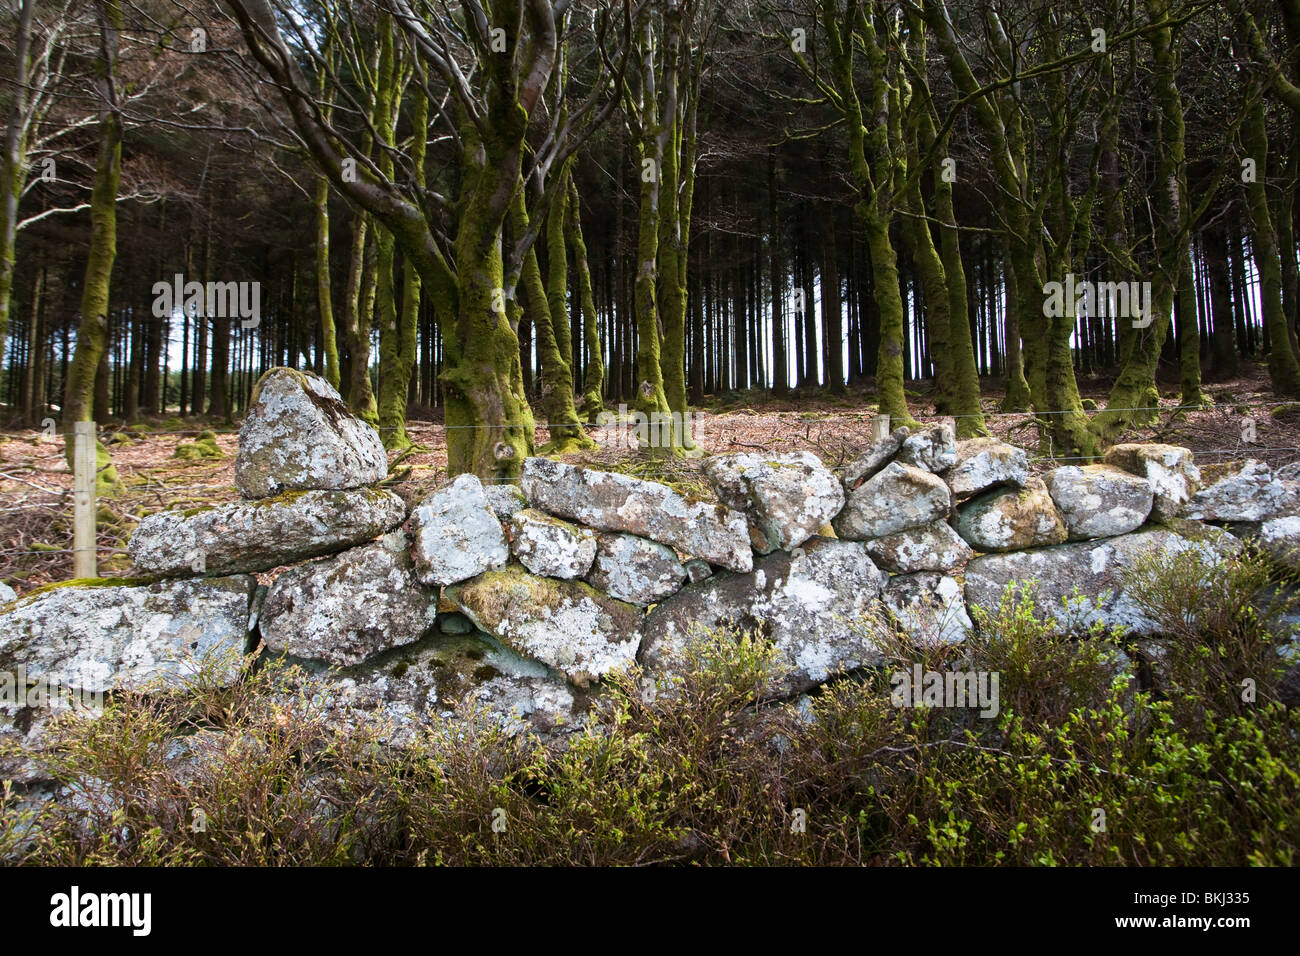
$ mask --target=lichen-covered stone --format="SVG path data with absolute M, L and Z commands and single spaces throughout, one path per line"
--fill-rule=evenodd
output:
M 1163 529 L 1151 529 L 1100 541 L 1078 542 L 1031 551 L 979 556 L 967 565 L 965 573 L 965 595 L 968 608 L 982 607 L 992 613 L 999 605 L 1009 582 L 1029 583 L 1029 593 L 1037 614 L 1054 616 L 1065 631 L 1084 636 L 1095 621 L 1130 634 L 1151 635 L 1157 626 L 1123 588 L 1123 572 L 1134 567 L 1141 556 L 1154 552 L 1173 554 L 1192 549 L 1211 559 L 1235 546 L 1236 540 L 1224 532 L 1197 541 Z M 1064 599 L 1071 598 L 1076 588 L 1085 600 L 1077 606 L 1067 607 Z
M 921 571 L 947 572 L 957 569 L 973 557 L 972 550 L 947 522 L 937 521 L 930 524 L 889 535 L 867 542 L 868 551 L 874 562 L 887 571 L 902 574 Z
M 1261 550 L 1267 552 L 1277 563 L 1300 572 L 1300 516 L 1286 516 L 1263 522 L 1257 537 Z
M 398 747 L 410 746 L 420 735 L 441 730 L 440 725 L 464 723 L 472 717 L 493 723 L 511 735 L 532 731 L 545 741 L 581 728 L 576 691 L 537 662 L 530 661 L 480 636 L 435 637 L 398 649 L 379 660 L 338 672 L 304 674 L 300 689 L 329 726 L 340 732 L 365 725 L 381 742 Z
M 1277 479 L 1267 464 L 1251 459 L 1240 465 L 1208 466 L 1201 469 L 1204 485 L 1191 499 L 1184 511 L 1184 516 L 1191 519 L 1215 522 L 1239 522 L 1264 521 L 1300 513 L 1300 497 L 1296 484 Z
M 965 499 L 1000 486 L 1023 487 L 1028 477 L 1028 460 L 1026 451 L 994 438 L 975 438 L 956 443 L 955 463 L 944 476 L 955 499 Z
M 438 595 L 419 582 L 404 536 L 395 531 L 373 543 L 290 569 L 274 580 L 259 617 L 264 645 L 273 652 L 338 665 L 353 665 L 394 647 L 415 642 L 435 623 Z
M 509 521 L 518 512 L 528 507 L 527 502 L 520 487 L 516 484 L 491 482 L 484 486 L 484 493 L 491 508 L 498 519 L 504 523 Z
M 544 576 L 567 579 L 582 577 L 591 567 L 597 551 L 596 534 L 588 529 L 571 524 L 534 509 L 523 509 L 510 518 L 509 529 L 510 548 L 523 565 L 532 573 Z
M 556 669 L 575 684 L 583 687 L 633 662 L 640 642 L 641 609 L 609 597 L 583 582 L 541 578 L 513 565 L 498 571 L 489 571 L 443 592 L 481 629 L 519 653 Z
M 1009 551 L 1064 543 L 1069 533 L 1043 481 L 1035 477 L 1029 477 L 1024 488 L 997 488 L 980 494 L 960 507 L 955 525 L 958 534 L 976 550 L 988 552 Z
M 950 492 L 942 479 L 915 466 L 891 462 L 870 479 L 850 493 L 844 507 L 831 523 L 838 538 L 849 540 L 870 540 L 927 524 L 947 517 L 951 506 Z
M 33 594 L 4 607 L 0 615 L 0 672 L 16 673 L 20 664 L 29 680 L 89 692 L 109 692 L 187 677 L 207 666 L 211 676 L 222 683 L 234 682 L 240 671 L 239 655 L 246 650 L 250 597 L 256 581 L 247 575 L 143 584 L 69 584 Z
M 1103 462 L 1147 479 L 1154 494 L 1152 516 L 1161 520 L 1173 518 L 1179 515 L 1201 485 L 1201 473 L 1194 463 L 1192 451 L 1184 447 L 1165 444 L 1127 443 L 1113 446 L 1106 454 Z
M 1097 464 L 1082 466 L 1063 466 L 1048 473 L 1045 482 L 1053 500 L 1065 520 L 1070 540 L 1080 540 L 1117 536 L 1135 530 L 1145 522 L 1153 506 L 1153 492 L 1147 479 L 1110 465 Z
M 705 472 L 720 501 L 728 507 L 746 514 L 750 523 L 750 537 L 755 550 L 762 554 L 777 550 L 791 550 L 806 541 L 839 512 L 845 502 L 845 494 L 839 482 L 813 453 L 803 451 L 771 456 L 747 453 L 712 457 L 705 462 Z
M 619 600 L 642 606 L 654 604 L 677 592 L 686 581 L 687 571 L 672 549 L 644 538 L 628 534 L 601 534 L 595 561 L 587 578 L 589 583 Z
M 358 545 L 397 527 L 405 518 L 405 506 L 401 498 L 385 490 L 370 489 L 288 492 L 274 498 L 234 502 L 194 511 L 158 512 L 142 519 L 127 548 L 135 565 L 142 572 L 166 575 L 217 574 L 266 570 Z
M 875 475 L 897 455 L 904 441 L 911 433 L 910 427 L 904 426 L 895 430 L 887 436 L 873 443 L 867 451 L 852 462 L 844 470 L 842 481 L 844 488 L 850 492 L 857 488 Z
M 768 696 L 789 696 L 821 684 L 830 678 L 882 660 L 875 638 L 880 623 L 877 600 L 887 576 L 876 568 L 862 543 L 814 537 L 795 553 L 777 551 L 759 559 L 749 574 L 721 573 L 701 583 L 687 587 L 655 608 L 646 618 L 641 659 L 651 684 L 683 672 L 689 648 L 711 630 L 733 628 L 757 630 L 775 644 L 780 658 L 764 692 Z
M 255 385 L 253 401 L 240 429 L 233 481 L 246 498 L 264 498 L 289 490 L 337 489 L 356 488 L 382 481 L 387 475 L 387 457 L 377 431 L 353 413 L 328 381 L 314 374 L 286 368 L 272 368 Z
M 933 473 L 941 473 L 952 467 L 957 461 L 955 430 L 953 422 L 947 421 L 925 427 L 908 436 L 903 442 L 896 460 L 901 463 L 913 465 Z
M 601 531 L 626 532 L 669 545 L 687 554 L 736 571 L 749 571 L 754 564 L 746 516 L 719 504 L 693 502 L 664 485 L 616 473 L 598 471 L 542 458 L 529 458 L 524 463 L 521 485 L 531 506 Z
M 964 642 L 973 626 L 967 611 L 962 586 L 952 577 L 932 572 L 891 576 L 882 596 L 882 601 L 891 614 L 894 622 L 916 647 L 958 644 Z
M 412 552 L 420 578 L 425 584 L 444 586 L 468 579 L 487 570 L 503 567 L 509 558 L 509 548 L 504 530 L 489 505 L 481 482 L 472 474 L 462 474 L 424 499 L 412 512 L 407 525 L 413 539 Z

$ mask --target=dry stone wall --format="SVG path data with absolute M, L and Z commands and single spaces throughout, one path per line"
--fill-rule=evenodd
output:
M 541 458 L 526 460 L 520 487 L 485 487 L 470 474 L 449 481 L 412 507 L 379 484 L 387 475 L 378 439 L 318 376 L 277 368 L 265 375 L 241 431 L 236 473 L 241 502 L 148 516 L 129 544 L 141 580 L 68 583 L 0 604 L 0 669 L 93 692 L 160 687 L 220 658 L 217 680 L 237 681 L 239 656 L 256 652 L 300 664 L 312 693 L 340 728 L 382 716 L 398 744 L 423 723 L 473 714 L 558 742 L 577 729 L 604 680 L 635 662 L 643 666 L 647 688 L 662 687 L 710 628 L 755 630 L 775 643 L 779 661 L 765 692 L 774 697 L 796 695 L 881 660 L 876 631 L 889 626 L 915 642 L 962 643 L 972 631 L 972 606 L 996 606 L 1009 583 L 1031 581 L 1038 608 L 1081 632 L 1096 622 L 1142 636 L 1153 627 L 1122 588 L 1123 572 L 1150 550 L 1222 552 L 1252 534 L 1281 561 L 1300 568 L 1300 481 L 1256 461 L 1199 470 L 1187 448 L 1121 444 L 1097 464 L 1068 465 L 1034 477 L 1024 451 L 988 437 L 957 443 L 950 423 L 896 431 L 835 472 L 811 453 L 718 455 L 703 464 L 717 500 L 694 501 L 664 484 Z M 41 718 L 10 702 L 0 709 L 0 738 L 41 746 Z M 29 763 L 0 762 L 0 776 L 24 780 Z M 1076 589 L 1091 601 L 1082 613 L 1064 608 Z M 275 571 L 267 587 L 255 576 Z

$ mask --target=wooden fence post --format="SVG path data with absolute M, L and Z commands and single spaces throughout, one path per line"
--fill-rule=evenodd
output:
M 96 424 L 92 421 L 79 421 L 74 424 L 74 503 L 75 507 L 74 524 L 74 577 L 79 578 L 97 578 L 96 531 Z
M 872 438 L 873 442 L 878 442 L 888 437 L 890 433 L 890 416 L 887 414 L 877 414 L 872 422 Z

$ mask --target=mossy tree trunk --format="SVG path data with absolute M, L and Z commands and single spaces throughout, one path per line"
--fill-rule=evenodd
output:
M 566 234 L 572 254 L 582 317 L 586 357 L 581 398 L 578 403 L 578 410 L 588 423 L 594 423 L 604 406 L 603 393 L 605 369 L 599 327 L 599 316 L 596 309 L 588 255 L 581 222 L 581 207 L 576 182 L 570 174 L 567 191 Z
M 1260 275 L 1260 303 L 1270 343 L 1268 366 L 1273 390 L 1279 395 L 1292 396 L 1300 392 L 1300 369 L 1292 343 L 1283 302 L 1282 287 L 1283 278 L 1278 235 L 1273 223 L 1266 187 L 1268 164 L 1268 145 L 1265 107 L 1260 88 L 1256 86 L 1250 93 L 1245 120 L 1241 128 L 1242 144 L 1248 157 L 1255 161 L 1256 171 L 1254 181 L 1246 184 L 1246 206 L 1250 217 L 1253 256 Z
M 900 289 L 896 251 L 889 232 L 894 212 L 896 167 L 900 158 L 891 151 L 890 128 L 898 129 L 897 93 L 889 75 L 886 48 L 878 38 L 872 11 L 852 2 L 841 13 L 837 0 L 821 0 L 821 16 L 830 64 L 830 82 L 820 79 L 816 70 L 801 53 L 795 53 L 800 66 L 830 100 L 847 125 L 850 171 L 858 196 L 854 209 L 864 227 L 870 257 L 873 293 L 879 313 L 879 343 L 876 372 L 878 408 L 897 425 L 916 425 L 906 404 L 904 356 L 906 316 Z M 855 84 L 854 50 L 860 45 L 866 54 L 869 82 L 868 108 L 865 112 Z
M 943 0 L 929 0 L 922 13 L 948 66 L 959 94 L 970 99 L 976 120 L 989 140 L 989 153 L 998 194 L 999 214 L 1007 247 L 1007 261 L 1014 278 L 1015 300 L 1007 306 L 1015 308 L 1025 373 L 1032 405 L 1047 418 L 1043 428 L 1054 438 L 1053 451 L 1092 457 L 1099 452 L 1099 444 L 1090 429 L 1075 382 L 1070 338 L 1073 328 L 1070 316 L 1049 319 L 1044 313 L 1043 265 L 1039 263 L 1043 208 L 1036 194 L 1042 187 L 1030 182 L 1027 137 L 1018 99 L 1003 86 L 1001 94 L 983 88 L 972 71 Z M 995 17 L 990 37 L 1002 62 L 1011 63 L 1018 59 Z M 1018 384 L 1013 376 L 1009 381 L 1009 391 Z
M 95 420 L 96 379 L 106 354 L 111 277 L 116 254 L 116 206 L 121 174 L 122 150 L 122 120 L 118 104 L 117 71 L 121 9 L 116 0 L 102 0 L 97 4 L 100 32 L 100 50 L 95 66 L 96 86 L 99 99 L 99 144 L 90 204 L 91 234 L 81 296 L 81 323 L 78 330 L 76 349 L 66 378 L 63 417 L 66 459 L 71 468 L 74 464 L 74 423 Z M 111 462 L 99 470 L 97 483 L 102 487 L 118 483 Z M 99 445 L 101 456 L 107 458 L 107 452 Z
M 664 78 L 665 84 L 662 143 L 662 180 L 659 193 L 659 264 L 658 287 L 663 340 L 660 358 L 665 399 L 673 418 L 672 446 L 690 450 L 695 448 L 688 426 L 689 400 L 685 363 L 688 298 L 688 259 L 698 144 L 697 135 L 699 60 L 692 57 L 688 24 L 683 9 L 672 8 L 665 12 Z
M 1153 80 L 1157 130 L 1154 210 L 1156 242 L 1150 313 L 1133 323 L 1130 352 L 1111 390 L 1106 408 L 1093 419 L 1092 428 L 1102 442 L 1110 443 L 1127 428 L 1157 421 L 1159 393 L 1154 380 L 1159 356 L 1170 327 L 1179 276 L 1188 253 L 1188 211 L 1185 172 L 1185 124 L 1181 97 L 1176 78 L 1178 65 L 1172 27 L 1166 25 L 1171 8 L 1170 0 L 1146 0 L 1148 18 L 1153 22 L 1166 22 L 1147 36 L 1153 52 Z
M 658 299 L 658 280 L 661 190 L 666 145 L 672 126 L 669 118 L 675 114 L 676 102 L 666 102 L 661 110 L 658 100 L 656 70 L 656 41 L 651 14 L 648 9 L 639 25 L 640 81 L 636 96 L 630 103 L 630 122 L 633 128 L 634 154 L 640 179 L 634 303 L 637 338 L 636 369 L 639 380 L 633 402 L 634 408 L 652 422 L 668 422 L 670 411 L 664 385 L 662 366 L 663 331 Z M 679 449 L 672 443 L 677 431 L 671 428 L 665 437 L 661 428 L 650 428 L 642 451 L 674 454 Z
M 415 365 L 420 301 L 420 281 L 407 256 L 402 265 L 403 292 L 400 315 L 395 300 L 395 240 L 391 231 L 381 225 L 379 233 L 387 247 L 378 264 L 381 287 L 377 317 L 380 335 L 380 366 L 377 423 L 385 448 L 403 449 L 411 446 L 405 427 L 411 376 Z M 401 74 L 392 38 L 391 16 L 385 15 L 378 81 L 382 92 L 376 106 L 381 142 L 395 141 L 396 122 L 406 78 Z M 417 87 L 412 94 L 411 119 L 413 141 L 409 154 L 416 179 L 423 182 L 428 120 L 428 102 L 425 93 Z M 392 178 L 393 160 L 388 150 L 381 150 L 378 163 L 382 175 Z
M 340 385 L 340 365 L 332 295 L 332 281 L 330 248 L 329 179 L 323 175 L 317 175 L 313 199 L 315 211 L 316 239 L 315 247 L 317 300 L 322 350 L 324 354 L 324 378 L 337 390 Z M 329 102 L 325 71 L 321 70 L 316 93 L 325 104 L 324 113 L 326 123 L 332 120 L 332 108 Z M 328 42 L 325 49 L 326 64 L 333 64 Z
M 585 434 L 575 408 L 572 366 L 572 348 L 567 309 L 567 259 L 564 248 L 564 203 L 556 202 L 547 218 L 546 229 L 549 275 L 549 286 L 543 279 L 535 247 L 529 249 L 523 259 L 520 280 L 532 320 L 541 367 L 541 392 L 551 440 L 541 449 L 544 454 L 563 454 L 595 445 Z M 510 217 L 512 228 L 517 235 L 526 232 L 531 225 L 522 184 L 512 201 Z

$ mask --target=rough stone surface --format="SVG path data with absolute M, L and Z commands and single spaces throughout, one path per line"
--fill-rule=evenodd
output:
M 143 687 L 153 681 L 165 681 L 197 673 L 206 658 L 212 664 L 221 663 L 211 674 L 228 684 L 238 676 L 240 661 L 233 656 L 245 652 L 250 599 L 255 581 L 249 576 L 233 576 L 172 581 L 145 585 L 67 585 L 28 596 L 8 606 L 0 614 L 0 672 L 16 673 L 21 664 L 29 681 L 43 681 L 49 686 L 100 692 Z
M 490 571 L 444 592 L 480 628 L 521 654 L 554 668 L 581 687 L 633 662 L 640 640 L 641 609 L 606 596 L 583 582 L 548 579 L 533 575 L 515 565 L 499 571 Z
M 900 532 L 867 542 L 868 551 L 874 562 L 887 571 L 904 574 L 921 571 L 952 571 L 963 565 L 973 556 L 973 552 L 964 540 L 945 521 L 937 521 L 928 525 Z
M 696 558 L 691 558 L 684 562 L 684 568 L 690 583 L 697 583 L 710 577 L 713 573 L 713 569 L 706 561 Z
M 270 651 L 341 666 L 356 664 L 393 647 L 417 641 L 435 622 L 438 595 L 420 584 L 403 535 L 396 531 L 373 543 L 296 567 L 280 575 L 271 587 L 261 613 L 260 626 L 265 645 Z
M 941 473 L 952 467 L 957 462 L 957 455 L 954 425 L 950 422 L 941 422 L 916 431 L 904 440 L 896 459 L 899 463 L 910 464 L 934 473 Z
M 490 507 L 501 522 L 508 522 L 518 512 L 528 507 L 527 502 L 520 487 L 516 484 L 490 483 L 484 486 L 484 492 Z
M 272 368 L 255 385 L 255 398 L 241 426 L 233 481 L 246 498 L 264 498 L 288 490 L 341 489 L 362 487 L 383 480 L 387 475 L 387 457 L 378 433 L 352 412 L 326 380 L 311 373 L 284 368 Z
M 914 466 L 891 462 L 873 477 L 850 493 L 844 507 L 831 524 L 839 538 L 850 540 L 869 540 L 924 525 L 947 517 L 951 506 L 951 498 L 947 485 L 938 477 Z
M 954 465 L 944 476 L 955 499 L 965 499 L 993 488 L 1003 486 L 1023 487 L 1028 477 L 1028 460 L 1026 451 L 994 438 L 974 438 L 957 443 Z
M 721 505 L 691 501 L 664 485 L 615 473 L 597 471 L 541 458 L 525 460 L 521 487 L 531 506 L 602 531 L 625 532 L 646 537 L 740 573 L 752 569 L 753 557 L 745 515 Z
M 761 555 L 777 550 L 791 550 L 806 541 L 839 512 L 845 501 L 844 491 L 839 482 L 813 453 L 803 451 L 771 456 L 747 453 L 712 457 L 705 464 L 705 473 L 722 503 L 733 510 L 745 512 L 749 520 L 751 543 Z
M 509 560 L 509 548 L 504 530 L 490 507 L 479 479 L 471 474 L 463 474 L 431 494 L 413 510 L 407 525 L 413 540 L 412 552 L 420 578 L 425 584 L 445 586 L 470 578 L 485 571 L 502 567 Z
M 1117 536 L 1135 530 L 1146 521 L 1153 505 L 1153 492 L 1147 479 L 1110 465 L 1099 464 L 1083 466 L 1066 466 L 1055 469 L 1046 476 L 1046 483 L 1052 498 L 1065 520 L 1070 539 L 1077 540 Z
M 654 609 L 646 618 L 641 659 L 650 682 L 684 672 L 688 651 L 707 631 L 729 627 L 758 630 L 775 643 L 780 659 L 764 693 L 785 697 L 808 689 L 832 677 L 882 660 L 872 629 L 880 626 L 877 601 L 887 577 L 872 562 L 863 543 L 817 537 L 810 539 L 798 553 L 776 552 L 759 559 L 750 574 L 719 574 L 699 584 L 689 586 Z
M 382 661 L 344 670 L 341 674 L 311 674 L 304 680 L 309 699 L 331 726 L 341 730 L 364 725 L 377 733 L 381 741 L 394 746 L 409 746 L 420 733 L 449 721 L 463 721 L 472 716 L 495 724 L 511 734 L 533 732 L 544 738 L 581 728 L 575 713 L 576 693 L 538 662 L 529 661 L 481 636 L 432 637 L 385 655 Z
M 1300 516 L 1286 516 L 1264 522 L 1260 528 L 1258 535 L 1259 546 L 1281 564 L 1300 572 Z
M 687 571 L 672 549 L 644 538 L 627 534 L 601 534 L 593 567 L 587 578 L 589 583 L 619 600 L 642 606 L 657 603 L 678 591 L 687 579 Z
M 1029 590 L 1037 614 L 1054 616 L 1065 631 L 1083 636 L 1094 622 L 1101 621 L 1108 630 L 1117 627 L 1127 633 L 1150 636 L 1156 627 L 1122 586 L 1124 571 L 1133 567 L 1141 555 L 1153 552 L 1179 553 L 1193 548 L 1210 558 L 1231 546 L 1236 541 L 1225 533 L 1214 539 L 1193 540 L 1163 529 L 1152 529 L 1100 541 L 1073 543 L 1031 551 L 980 556 L 968 564 L 965 573 L 965 595 L 968 606 L 986 608 L 991 614 L 999 606 L 1006 586 L 1012 582 L 1034 582 Z M 1063 601 L 1072 596 L 1076 586 L 1086 600 L 1078 606 L 1067 608 Z
M 1183 513 L 1186 518 L 1215 522 L 1248 521 L 1266 521 L 1300 512 L 1300 497 L 1294 484 L 1277 479 L 1267 464 L 1251 459 L 1242 464 L 1222 467 L 1209 466 L 1201 470 L 1205 484 L 1191 499 Z
M 96 718 L 103 714 L 102 702 L 87 698 L 60 699 L 51 706 L 44 703 L 29 707 L 25 700 L 19 700 L 16 696 L 0 698 L 0 783 L 7 780 L 26 786 L 48 780 L 50 775 L 40 758 L 60 732 L 64 722 Z
M 978 551 L 1009 551 L 1064 543 L 1069 533 L 1043 481 L 1031 476 L 1023 489 L 993 489 L 975 497 L 959 508 L 955 527 L 960 536 Z
M 895 623 L 916 646 L 931 646 L 962 643 L 967 638 L 973 626 L 967 611 L 962 586 L 952 577 L 932 572 L 891 576 L 882 596 L 883 603 L 892 615 Z
M 176 511 L 155 513 L 141 520 L 127 547 L 137 569 L 143 572 L 162 575 L 203 573 L 218 574 L 266 570 L 361 544 L 397 527 L 406 515 L 402 498 L 381 489 L 287 492 L 274 498 L 234 502 L 191 512 Z
M 1192 451 L 1184 447 L 1165 444 L 1150 444 L 1128 443 L 1113 446 L 1106 454 L 1104 462 L 1147 479 L 1154 494 L 1152 517 L 1163 520 L 1178 516 L 1201 485 L 1201 473 L 1194 463 Z
M 897 455 L 904 441 L 911 433 L 910 428 L 904 426 L 894 430 L 891 434 L 876 442 L 862 455 L 856 459 L 845 468 L 842 481 L 845 489 L 851 492 L 876 474 Z
M 525 509 L 518 512 L 510 519 L 509 532 L 511 550 L 524 566 L 534 574 L 551 577 L 569 579 L 581 577 L 587 573 L 596 557 L 597 545 L 596 534 L 588 529 L 574 525 L 533 509 Z

